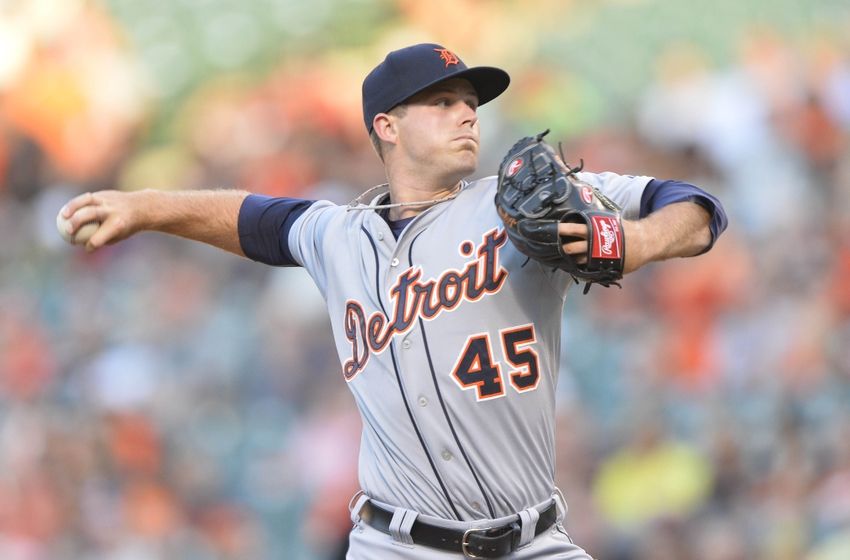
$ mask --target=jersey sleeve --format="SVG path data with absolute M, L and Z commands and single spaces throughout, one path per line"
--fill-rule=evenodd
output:
M 327 239 L 333 238 L 332 223 L 341 223 L 333 218 L 339 217 L 339 206 L 330 202 L 287 198 L 276 198 L 259 195 L 248 195 L 240 210 L 238 225 L 241 247 L 246 256 L 256 261 L 276 266 L 299 266 L 305 268 L 324 296 L 326 288 L 327 261 L 324 249 Z
M 323 248 L 335 238 L 332 230 L 334 225 L 339 226 L 339 206 L 328 201 L 317 201 L 302 213 L 289 229 L 287 243 L 294 261 L 306 269 L 323 289 L 323 283 L 320 279 L 324 276 L 325 257 Z M 337 229 L 337 242 L 339 239 L 339 229 Z
M 611 172 L 596 173 L 586 172 L 577 173 L 578 178 L 594 187 L 621 207 L 624 219 L 636 219 L 640 217 L 641 201 L 644 189 L 653 178 L 646 176 L 621 175 Z

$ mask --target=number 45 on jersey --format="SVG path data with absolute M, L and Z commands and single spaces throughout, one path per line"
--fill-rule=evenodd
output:
M 463 350 L 452 371 L 452 376 L 463 390 L 476 388 L 478 401 L 496 398 L 505 395 L 502 373 L 502 364 L 493 359 L 491 337 L 488 332 L 469 336 Z M 504 356 L 510 370 L 507 375 L 511 385 L 518 393 L 536 389 L 540 376 L 538 355 L 532 346 L 536 341 L 534 326 L 529 324 L 500 330 L 497 344 L 501 344 Z

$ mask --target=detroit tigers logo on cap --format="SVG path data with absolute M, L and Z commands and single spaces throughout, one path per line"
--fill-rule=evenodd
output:
M 506 176 L 510 177 L 516 174 L 523 165 L 523 160 L 520 156 L 510 163 L 508 167 L 506 172 Z
M 457 65 L 459 62 L 459 58 L 453 53 L 447 49 L 443 48 L 435 48 L 433 50 L 439 53 L 441 58 L 445 63 L 446 68 L 450 65 Z

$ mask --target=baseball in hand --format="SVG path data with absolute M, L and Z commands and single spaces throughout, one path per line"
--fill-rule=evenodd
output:
M 84 245 L 98 229 L 100 223 L 95 221 L 83 224 L 73 236 L 67 232 L 70 227 L 70 221 L 62 216 L 61 209 L 56 218 L 56 226 L 62 238 L 67 242 L 71 244 Z

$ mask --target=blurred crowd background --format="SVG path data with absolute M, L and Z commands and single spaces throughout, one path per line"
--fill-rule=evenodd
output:
M 723 199 L 732 224 L 714 250 L 703 258 L 652 265 L 627 278 L 622 288 L 570 294 L 565 311 L 559 408 L 557 480 L 571 507 L 566 523 L 574 538 L 600 560 L 845 560 L 850 558 L 850 80 L 850 6 L 845 0 L 717 0 L 699 3 L 673 0 L 431 0 L 103 0 L 0 0 L 0 558 L 10 560 L 75 559 L 340 559 L 349 525 L 347 503 L 355 490 L 359 421 L 334 352 L 323 302 L 302 270 L 271 268 L 161 234 L 145 234 L 92 254 L 61 242 L 53 218 L 69 197 L 90 190 L 241 188 L 262 193 L 346 202 L 384 178 L 361 123 L 361 78 L 391 49 L 421 41 L 442 42 L 472 64 L 491 64 L 508 69 L 514 81 L 505 96 L 482 108 L 482 176 L 494 173 L 503 153 L 519 137 L 550 127 L 571 161 L 583 158 L 587 169 L 675 178 L 698 184 Z

